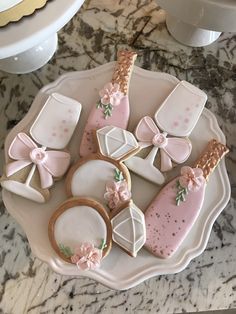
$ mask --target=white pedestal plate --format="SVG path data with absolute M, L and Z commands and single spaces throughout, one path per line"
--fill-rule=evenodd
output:
M 167 11 L 167 17 L 166 22 L 168 30 L 175 39 L 184 44 L 189 46 L 198 47 L 208 45 L 215 41 L 220 36 L 221 32 L 236 32 L 236 0 L 157 0 L 157 2 L 161 7 Z
M 1 70 L 11 73 L 26 73 L 31 72 L 41 67 L 50 60 L 57 48 L 57 33 L 75 14 L 80 8 L 84 1 L 85 0 L 55 0 L 50 2 L 49 2 L 45 8 L 37 11 L 32 16 L 24 18 L 21 21 L 7 25 L 6 27 L 0 28 L 0 70 Z

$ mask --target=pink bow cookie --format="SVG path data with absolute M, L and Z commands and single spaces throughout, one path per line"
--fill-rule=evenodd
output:
M 172 161 L 179 164 L 187 160 L 191 152 L 192 146 L 190 142 L 187 138 L 168 137 L 166 132 L 161 133 L 154 121 L 151 117 L 147 116 L 141 119 L 137 126 L 135 133 L 136 136 L 139 141 L 139 145 L 143 147 L 147 147 L 152 146 L 158 147 L 160 149 L 161 159 L 161 171 L 165 172 L 172 169 Z
M 25 133 L 18 133 L 10 145 L 8 153 L 10 158 L 16 160 L 6 165 L 6 176 L 8 177 L 14 174 L 30 164 L 35 164 L 39 172 L 41 184 L 41 187 L 44 189 L 49 188 L 53 183 L 53 177 L 61 177 L 65 173 L 69 166 L 70 162 L 70 154 L 66 152 L 60 151 L 46 151 L 46 147 L 38 147 L 36 143 Z

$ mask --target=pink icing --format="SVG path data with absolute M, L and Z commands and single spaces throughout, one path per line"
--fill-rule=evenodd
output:
M 89 243 L 85 242 L 87 243 L 84 243 L 75 250 L 75 253 L 71 258 L 72 263 L 76 264 L 79 270 L 92 270 L 97 268 L 101 265 L 100 264 L 102 257 L 102 250 L 95 248 L 93 244 Z
M 136 129 L 135 134 L 139 141 L 145 143 L 146 146 L 150 146 L 153 145 L 159 147 L 161 152 L 161 171 L 167 171 L 172 169 L 172 164 L 171 160 L 177 163 L 181 163 L 185 161 L 189 156 L 191 152 L 192 147 L 190 142 L 185 138 L 179 138 L 175 137 L 169 138 L 166 137 L 167 133 L 161 133 L 155 123 L 151 117 L 145 116 L 147 117 L 142 118 L 139 123 Z
M 198 168 L 192 168 L 188 166 L 185 166 L 181 168 L 181 175 L 179 179 L 179 182 L 182 187 L 186 188 L 191 191 L 197 191 L 201 186 L 205 180 L 202 169 Z
M 180 177 L 177 177 L 166 185 L 159 193 L 146 210 L 145 215 L 147 237 L 146 240 L 145 247 L 155 255 L 166 259 L 176 252 L 180 245 L 187 235 L 197 218 L 202 207 L 204 198 L 206 185 L 205 180 L 197 191 L 189 191 L 184 202 L 180 202 L 179 206 L 176 205 L 176 200 L 177 189 L 176 184 Z
M 47 151 L 43 148 L 39 148 L 36 144 L 27 134 L 23 133 L 19 133 L 14 139 L 11 144 L 8 151 L 9 157 L 16 160 L 6 165 L 6 176 L 8 177 L 12 175 L 32 163 L 36 165 L 39 172 L 41 184 L 41 188 L 46 188 L 50 187 L 53 183 L 52 176 L 59 177 L 63 175 L 66 171 L 69 165 L 70 161 L 70 154 L 65 152 L 57 151 Z
M 113 106 L 117 106 L 121 103 L 120 102 L 124 95 L 123 93 L 119 91 L 120 86 L 116 83 L 112 84 L 111 81 L 104 86 L 102 90 L 99 91 L 99 94 L 101 98 L 101 103 L 105 105 L 111 104 Z
M 96 152 L 97 148 L 95 144 L 93 131 L 101 128 L 105 126 L 111 125 L 125 129 L 127 128 L 130 113 L 129 100 L 127 95 L 121 99 L 119 106 L 115 106 L 112 111 L 112 115 L 106 119 L 104 117 L 104 113 L 102 108 L 97 108 L 94 104 L 91 110 L 85 127 L 82 139 L 80 146 L 80 156 L 83 157 L 88 155 L 91 153 Z
M 116 181 L 111 181 L 106 184 L 106 192 L 104 195 L 105 200 L 108 202 L 108 205 L 110 209 L 114 209 L 118 207 L 131 198 L 131 193 L 128 188 L 127 182 L 126 181 L 122 181 L 114 182 Z

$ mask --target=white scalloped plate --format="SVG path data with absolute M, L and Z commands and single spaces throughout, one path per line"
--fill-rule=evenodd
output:
M 127 289 L 140 283 L 148 278 L 162 274 L 176 273 L 184 269 L 192 259 L 202 253 L 205 248 L 214 222 L 229 200 L 230 194 L 230 186 L 224 160 L 223 160 L 211 176 L 207 189 L 203 207 L 195 224 L 188 236 L 181 245 L 178 251 L 170 258 L 165 260 L 154 257 L 144 249 L 140 251 L 137 258 L 132 258 L 114 245 L 111 252 L 107 258 L 103 260 L 101 268 L 95 271 L 84 272 L 77 270 L 76 266 L 66 263 L 59 259 L 51 247 L 48 239 L 47 230 L 48 221 L 56 206 L 62 201 L 66 199 L 63 181 L 57 182 L 51 191 L 52 196 L 48 204 L 37 204 L 3 190 L 3 200 L 8 210 L 22 226 L 27 236 L 33 252 L 36 256 L 50 265 L 54 271 L 66 275 L 77 275 L 90 277 L 113 289 Z M 35 98 L 30 110 L 23 120 L 9 133 L 5 143 L 6 151 L 15 135 L 29 124 L 42 107 L 47 94 L 57 92 L 76 99 L 82 103 L 83 108 L 79 125 L 73 137 L 69 148 L 74 159 L 78 159 L 78 148 L 86 119 L 90 108 L 97 101 L 98 91 L 106 82 L 110 81 L 114 67 L 114 62 L 86 71 L 69 73 L 61 77 L 55 82 L 44 87 Z M 140 118 L 145 115 L 153 116 L 157 108 L 178 82 L 176 78 L 167 74 L 147 71 L 135 66 L 130 86 L 131 119 L 129 129 L 133 130 Z M 193 150 L 187 164 L 191 165 L 210 139 L 215 138 L 225 144 L 225 137 L 218 125 L 215 117 L 209 110 L 205 109 L 190 137 L 193 144 Z M 160 188 L 132 174 L 132 188 L 133 198 L 138 206 L 144 210 Z M 171 172 L 171 176 L 175 175 L 177 169 Z

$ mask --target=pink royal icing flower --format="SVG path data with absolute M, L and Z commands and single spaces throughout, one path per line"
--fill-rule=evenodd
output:
M 73 256 L 71 256 L 71 262 L 77 265 L 78 269 L 81 270 L 93 270 L 99 267 L 102 257 L 102 250 L 94 247 L 94 245 L 90 243 L 86 242 L 82 244 L 78 248 L 77 247 Z
M 126 201 L 130 200 L 131 196 L 131 193 L 128 188 L 127 182 L 125 180 L 121 181 L 117 181 L 119 182 L 111 181 L 106 184 L 106 192 L 104 195 L 105 200 L 108 202 L 108 205 L 110 209 L 114 209 L 118 207 L 124 203 Z
M 192 168 L 188 166 L 185 166 L 181 168 L 181 175 L 179 179 L 179 182 L 182 187 L 186 188 L 190 191 L 197 191 L 201 186 L 204 182 L 205 180 L 202 169 L 198 168 Z
M 101 102 L 103 105 L 107 105 L 110 104 L 113 106 L 117 106 L 121 103 L 120 102 L 124 95 L 123 93 L 119 91 L 120 86 L 116 83 L 112 84 L 111 81 L 104 86 L 102 90 L 99 91 L 99 94 L 101 98 Z

